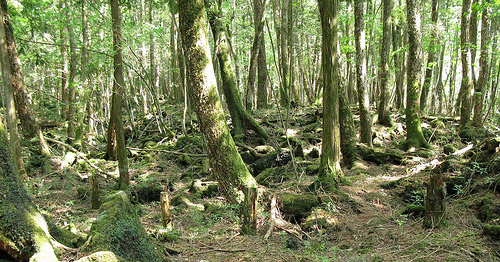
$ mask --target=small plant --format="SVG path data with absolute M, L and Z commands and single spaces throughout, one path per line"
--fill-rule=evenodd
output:
M 395 223 L 396 221 L 400 227 L 401 226 L 406 223 L 406 222 L 408 218 L 408 214 L 402 214 L 398 217 L 400 218 L 395 219 Z

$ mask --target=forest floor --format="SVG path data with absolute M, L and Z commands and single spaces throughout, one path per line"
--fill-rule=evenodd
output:
M 498 173 L 487 172 L 486 166 L 463 157 L 464 167 L 453 172 L 457 176 L 468 173 L 470 177 L 462 184 L 455 184 L 453 193 L 446 196 L 446 225 L 440 228 L 422 229 L 423 215 L 416 213 L 403 214 L 403 210 L 410 204 L 423 205 L 430 170 L 444 160 L 443 145 L 454 145 L 458 150 L 469 146 L 462 142 L 456 133 L 458 121 L 448 120 L 434 127 L 429 121 L 423 119 L 423 126 L 433 148 L 411 152 L 402 151 L 399 163 L 375 163 L 366 161 L 352 169 L 344 169 L 344 173 L 350 184 L 339 187 L 349 198 L 335 198 L 322 202 L 309 213 L 323 214 L 327 223 L 310 227 L 306 230 L 307 236 L 294 247 L 286 244 L 294 236 L 276 227 L 268 239 L 264 237 L 270 226 L 269 196 L 275 193 L 307 194 L 309 185 L 316 176 L 307 169 L 319 163 L 311 151 L 315 148 L 321 151 L 320 109 L 299 107 L 291 110 L 288 132 L 297 141 L 301 141 L 304 156 L 298 156 L 276 172 L 282 177 L 281 181 L 271 181 L 260 199 L 258 227 L 256 235 L 240 235 L 237 207 L 227 204 L 217 191 L 200 198 L 192 198 L 189 205 L 172 203 L 173 230 L 163 229 L 158 191 L 169 190 L 171 200 L 182 194 L 188 194 L 194 180 L 213 181 L 213 177 L 204 168 L 204 158 L 193 154 L 204 154 L 203 139 L 196 129 L 196 121 L 191 119 L 187 123 L 190 139 L 181 138 L 181 109 L 172 107 L 166 115 L 171 117 L 165 121 L 167 126 L 180 127 L 173 131 L 179 136 L 173 139 L 165 139 L 166 134 L 159 131 L 153 116 L 144 116 L 136 127 L 135 138 L 128 134 L 128 144 L 131 148 L 148 149 L 153 151 L 130 150 L 129 159 L 133 195 L 132 199 L 146 231 L 171 252 L 167 255 L 174 261 L 500 261 L 500 246 L 498 241 L 483 234 L 482 222 L 495 224 L 500 212 L 498 194 L 495 190 Z M 51 144 L 53 156 L 35 163 L 27 163 L 31 177 L 26 183 L 37 205 L 51 215 L 52 221 L 63 228 L 73 223 L 78 231 L 87 234 L 99 211 L 90 208 L 88 176 L 92 168 L 61 145 Z M 374 125 L 375 148 L 380 151 L 397 150 L 405 138 L 403 115 L 393 114 L 396 127 L 390 128 Z M 276 110 L 256 111 L 257 119 L 271 136 L 268 144 L 277 150 L 283 142 L 284 128 L 279 114 Z M 105 144 L 101 137 L 87 137 L 80 149 L 94 163 L 104 170 L 117 175 L 117 162 L 101 160 Z M 116 185 L 114 179 L 100 180 L 101 196 L 111 192 Z M 490 198 L 493 206 L 486 220 L 481 221 L 481 203 Z M 74 251 L 60 254 L 63 261 L 73 261 L 86 254 Z M 244 141 L 247 146 L 255 147 L 259 142 L 250 131 Z M 45 130 L 45 134 L 55 139 L 62 139 L 63 130 Z M 247 150 L 239 148 L 242 153 Z

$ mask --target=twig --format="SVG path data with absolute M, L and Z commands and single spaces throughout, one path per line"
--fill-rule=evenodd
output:
M 185 153 L 177 151 L 173 151 L 156 149 L 144 149 L 129 147 L 126 148 L 128 149 L 138 151 L 149 151 L 156 152 L 169 153 L 179 155 L 183 155 L 185 154 L 191 157 L 207 157 L 207 154 L 195 154 Z

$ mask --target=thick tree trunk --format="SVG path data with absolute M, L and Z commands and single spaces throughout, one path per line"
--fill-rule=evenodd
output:
M 222 81 L 222 86 L 226 100 L 227 106 L 230 113 L 233 124 L 234 138 L 244 136 L 247 129 L 251 129 L 257 132 L 262 139 L 267 140 L 269 137 L 265 131 L 257 122 L 243 107 L 236 83 L 236 78 L 229 48 L 229 39 L 226 34 L 225 27 L 218 13 L 218 8 L 213 0 L 204 0 L 207 4 L 208 16 L 215 41 L 216 50 L 220 68 Z
M 339 118 L 339 60 L 337 48 L 337 44 L 338 38 L 337 34 L 338 18 L 338 0 L 320 0 L 319 3 L 322 33 L 322 60 L 323 82 L 323 110 L 324 114 L 323 121 L 322 153 L 320 167 L 318 173 L 318 181 L 312 185 L 315 190 L 319 190 L 331 191 L 337 189 L 343 178 L 343 174 L 340 165 L 340 141 Z
M 240 212 L 243 219 L 242 229 L 243 233 L 254 233 L 256 228 L 256 197 L 257 183 L 242 160 L 236 148 L 226 123 L 224 114 L 217 90 L 217 85 L 209 48 L 206 16 L 203 0 L 179 0 L 180 20 L 180 28 L 183 46 L 186 53 L 187 76 L 190 90 L 190 96 L 199 120 L 201 130 L 207 141 L 208 154 L 212 170 L 218 180 L 220 189 L 230 203 L 236 203 L 241 202 L 236 191 L 242 190 L 245 198 Z
M 380 99 L 378 109 L 378 122 L 385 126 L 391 127 L 393 124 L 390 114 L 389 102 L 390 100 L 390 94 L 389 90 L 390 84 L 390 75 L 389 60 L 391 33 L 391 20 L 392 4 L 392 0 L 383 0 L 383 30 L 382 45 L 380 49 L 380 62 L 379 71 L 380 93 Z
M 368 91 L 366 84 L 366 76 L 367 72 L 366 65 L 366 57 L 365 34 L 363 7 L 363 0 L 357 0 L 355 3 L 355 30 L 356 52 L 356 76 L 358 95 L 358 102 L 360 114 L 360 142 L 372 147 L 372 124 Z
M 1 0 L 0 4 L 4 19 L 4 25 L 5 35 L 11 74 L 13 93 L 14 91 L 14 100 L 16 108 L 17 116 L 19 120 L 24 134 L 27 139 L 38 138 L 40 150 L 40 154 L 48 156 L 50 155 L 50 151 L 43 137 L 40 127 L 37 123 L 31 109 L 31 106 L 27 97 L 20 60 L 17 53 L 17 49 L 14 38 L 13 29 L 8 11 L 7 0 Z
M 110 0 L 112 20 L 113 36 L 113 46 L 114 74 L 113 89 L 110 122 L 108 133 L 108 147 L 109 145 L 109 141 L 116 137 L 116 155 L 118 159 L 119 175 L 119 188 L 124 190 L 128 188 L 130 181 L 128 170 L 127 150 L 125 146 L 125 141 L 122 116 L 122 98 L 124 91 L 125 85 L 123 71 L 122 46 L 121 13 L 119 4 L 119 0 Z
M 12 168 L 10 154 L 7 144 L 5 130 L 2 120 L 0 122 L 0 171 L 0 193 L 0 228 L 0 249 L 16 260 L 21 261 L 58 261 L 52 246 L 47 224 L 44 218 L 39 212 L 34 204 L 31 200 L 19 177 Z
M 16 116 L 16 110 L 14 102 L 13 80 L 12 77 L 10 64 L 6 41 L 5 28 L 3 23 L 4 19 L 3 11 L 0 15 L 0 59 L 2 67 L 1 69 L 4 83 L 4 100 L 6 112 L 5 114 L 10 138 L 10 151 L 12 154 L 15 173 L 19 175 L 24 180 L 27 176 L 22 157 L 17 124 L 18 120 Z M 2 140 L 8 136 L 5 136 L 1 138 Z
M 432 22 L 430 46 L 429 48 L 426 67 L 425 73 L 424 82 L 420 99 L 420 110 L 422 114 L 426 114 L 428 95 L 430 91 L 430 87 L 431 85 L 433 68 L 435 63 L 435 55 L 438 49 L 437 42 L 437 35 L 438 5 L 438 0 L 432 0 L 432 15 L 431 22 Z
M 489 46 L 489 40 L 490 42 L 489 33 L 489 12 L 490 14 L 489 0 L 487 0 L 482 12 L 481 42 L 480 69 L 479 78 L 477 82 L 474 86 L 475 91 L 474 94 L 474 108 L 473 125 L 476 127 L 481 127 L 483 123 L 483 116 L 482 112 L 483 110 L 484 92 L 485 88 L 489 82 L 489 66 L 488 62 Z
M 405 144 L 408 149 L 415 148 L 426 147 L 430 146 L 423 136 L 420 119 L 419 110 L 420 79 L 422 64 L 421 32 L 420 29 L 420 0 L 406 0 L 407 6 L 408 40 L 409 46 L 408 50 L 407 71 L 407 103 L 406 114 L 407 138 Z

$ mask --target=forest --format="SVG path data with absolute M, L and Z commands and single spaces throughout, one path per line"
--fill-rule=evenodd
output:
M 0 262 L 15 261 L 46 262 L 59 261 L 95 262 L 160 261 L 500 261 L 500 152 L 500 99 L 496 98 L 500 75 L 500 0 L 357 0 L 351 1 L 325 0 L 0 0 L 1 119 L 0 124 Z

